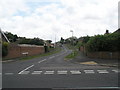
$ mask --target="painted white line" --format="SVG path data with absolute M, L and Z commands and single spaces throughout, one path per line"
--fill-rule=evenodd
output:
M 15 73 L 5 73 L 5 75 L 13 75 Z
M 47 71 L 43 74 L 54 74 L 54 71 Z
M 99 74 L 100 73 L 110 73 L 106 70 L 97 70 Z
M 32 65 L 28 67 L 18 73 L 19 74 L 20 74 L 29 69 L 33 67 L 35 65 Z
M 94 70 L 84 70 L 85 73 L 95 73 Z
M 36 73 L 42 73 L 42 71 L 33 71 Z
M 110 73 L 108 72 L 98 72 L 101 73 Z
M 88 71 L 89 72 L 90 71 L 91 72 L 95 70 L 83 70 L 87 72 Z
M 59 71 L 56 73 L 61 74 L 67 74 L 67 71 Z
M 39 63 L 46 61 L 46 59 L 44 59 L 38 62 Z
M 106 70 L 96 70 L 99 71 L 108 71 Z
M 111 70 L 114 71 L 116 73 L 120 72 L 117 70 Z
M 79 71 L 70 71 L 72 75 L 73 74 L 81 74 L 81 72 Z
M 43 72 L 41 71 L 35 71 L 31 74 L 41 74 Z
M 84 72 L 87 73 L 96 73 L 93 71 L 91 72 Z
M 49 57 L 49 59 L 51 59 L 55 57 L 56 56 L 53 56 Z
M 25 71 L 21 73 L 19 74 L 29 74 L 30 71 Z

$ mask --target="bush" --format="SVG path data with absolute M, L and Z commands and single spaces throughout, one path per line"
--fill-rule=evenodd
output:
M 79 48 L 84 45 L 83 44 L 82 42 L 78 42 L 76 46 L 76 48 Z
M 7 42 L 3 42 L 2 45 L 2 54 L 3 58 L 5 56 L 7 56 L 8 52 L 8 43 Z
M 87 42 L 86 47 L 88 51 L 120 51 L 120 46 L 119 48 L 120 42 L 120 33 L 111 33 L 113 34 L 102 35 L 98 35 L 91 37 L 89 41 Z
M 49 52 L 49 47 L 48 46 L 44 46 L 45 50 L 45 52 Z

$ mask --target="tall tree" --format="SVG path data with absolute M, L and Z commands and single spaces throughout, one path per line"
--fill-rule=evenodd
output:
M 62 36 L 60 42 L 62 45 L 64 42 L 64 40 Z

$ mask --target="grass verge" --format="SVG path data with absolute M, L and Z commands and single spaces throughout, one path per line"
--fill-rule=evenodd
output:
M 71 53 L 65 57 L 65 60 L 69 60 L 74 58 L 78 55 L 78 51 L 76 47 L 69 44 L 65 45 L 71 50 L 72 50 L 72 53 Z
M 73 51 L 73 52 L 66 56 L 65 59 L 72 59 L 76 57 L 78 55 L 78 51 Z

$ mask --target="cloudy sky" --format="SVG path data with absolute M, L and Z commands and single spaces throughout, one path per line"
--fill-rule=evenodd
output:
M 71 30 L 73 30 L 75 36 L 79 38 L 79 37 L 89 35 L 104 34 L 107 28 L 110 32 L 114 32 L 118 27 L 118 1 L 120 0 L 0 0 L 0 28 L 4 31 L 12 32 L 14 34 L 18 34 L 16 35 L 30 38 L 39 37 L 39 38 L 47 40 L 48 39 L 52 39 L 54 43 L 55 39 L 55 35 L 57 40 L 60 40 L 61 37 L 66 38 L 70 37 L 72 35 L 70 31 Z

